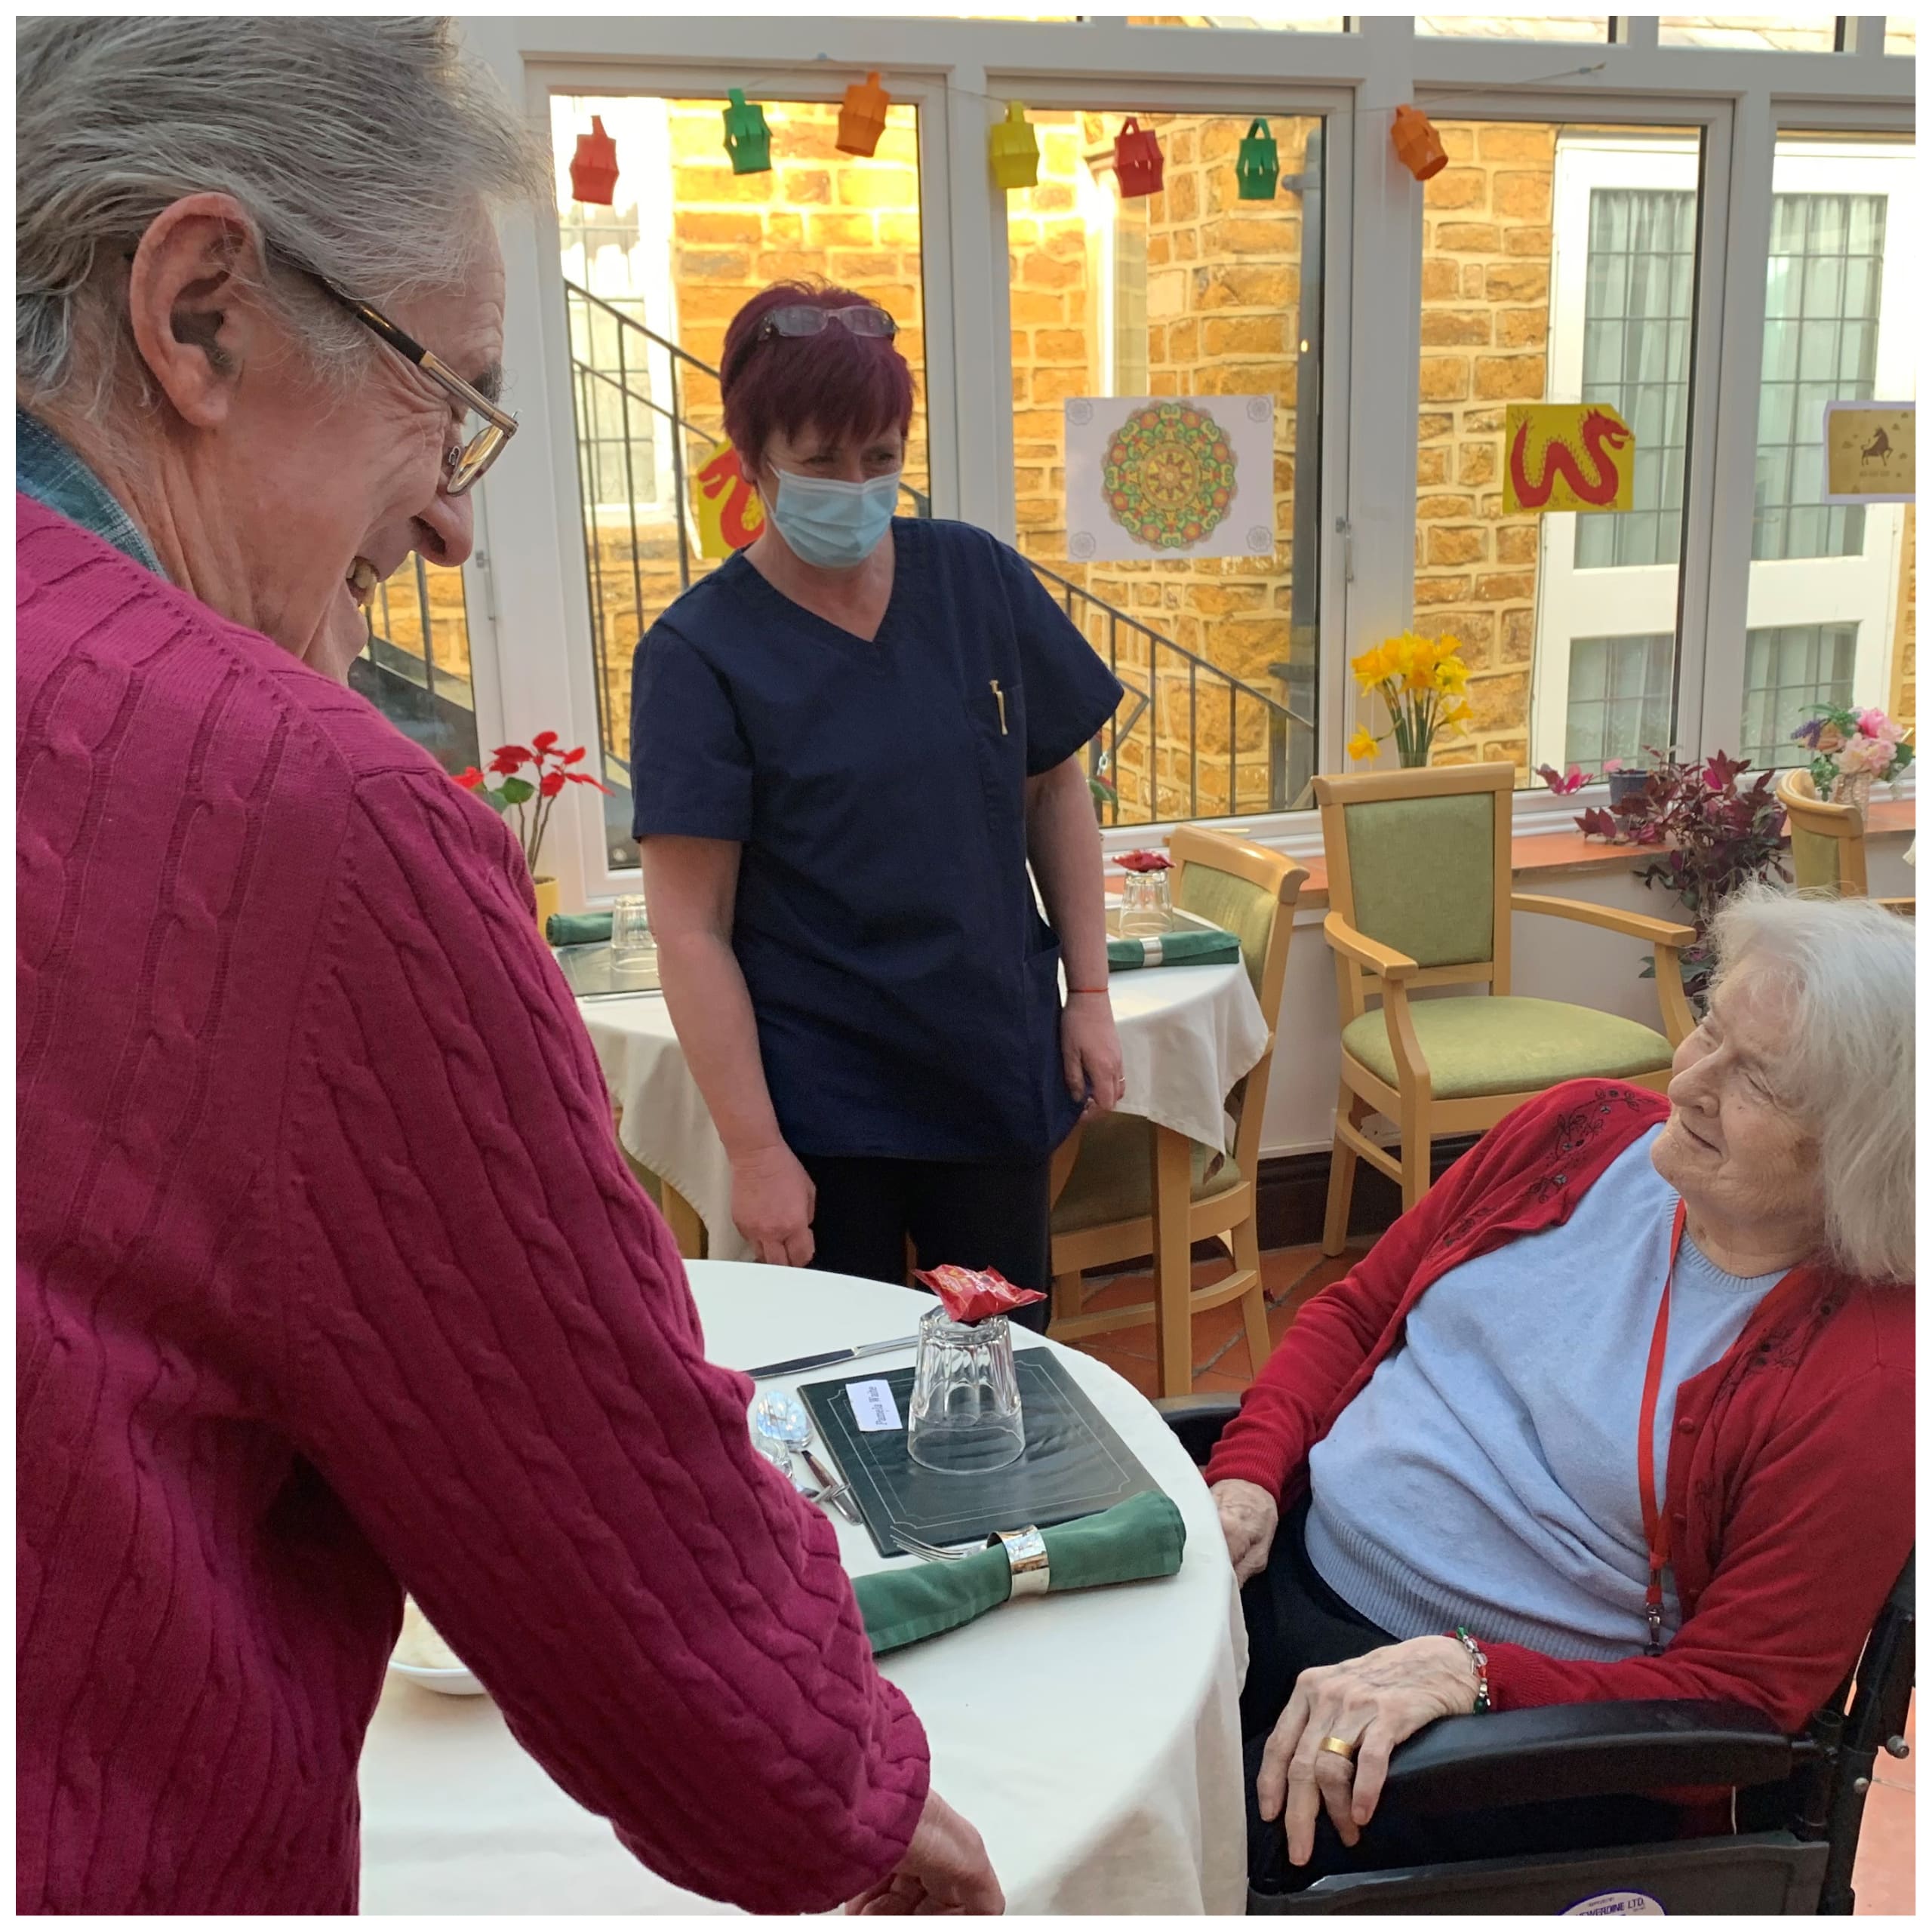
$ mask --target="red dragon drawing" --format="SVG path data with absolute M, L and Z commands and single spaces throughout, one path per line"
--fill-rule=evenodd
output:
M 1509 453 L 1511 478 L 1518 503 L 1525 510 L 1540 509 L 1549 502 L 1559 475 L 1582 503 L 1599 508 L 1614 502 L 1620 478 L 1615 454 L 1632 442 L 1631 432 L 1614 415 L 1593 408 L 1585 414 L 1580 427 L 1580 440 L 1595 473 L 1588 475 L 1567 444 L 1553 439 L 1545 444 L 1540 476 L 1533 483 L 1527 473 L 1527 457 L 1529 423 L 1527 418 L 1518 427 Z

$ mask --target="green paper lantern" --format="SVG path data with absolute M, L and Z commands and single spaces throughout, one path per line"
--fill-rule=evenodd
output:
M 1272 200 L 1275 198 L 1279 174 L 1278 145 L 1265 118 L 1257 117 L 1251 122 L 1248 132 L 1240 144 L 1236 168 L 1239 199 L 1245 201 Z
M 730 104 L 724 112 L 724 145 L 736 175 L 771 171 L 770 146 L 771 135 L 761 106 L 747 103 L 742 89 L 729 90 Z

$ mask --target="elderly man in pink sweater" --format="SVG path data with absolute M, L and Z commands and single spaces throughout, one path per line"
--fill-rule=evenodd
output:
M 494 818 L 343 685 L 373 586 L 414 552 L 460 564 L 472 546 L 468 489 L 514 426 L 496 406 L 503 279 L 488 206 L 548 191 L 548 165 L 435 21 L 72 17 L 25 23 L 18 38 L 19 1377 L 17 1902 L 22 1912 L 265 1914 L 352 1910 L 358 1881 L 357 1760 L 408 1589 L 491 1690 L 518 1737 L 564 1788 L 675 1883 L 753 1909 L 998 1910 L 1001 1893 L 977 1834 L 932 1792 L 920 1722 L 875 1669 L 830 1527 L 749 1449 L 743 1378 L 712 1367 L 667 1232 L 624 1170 L 588 1041 L 539 941 L 518 851 Z

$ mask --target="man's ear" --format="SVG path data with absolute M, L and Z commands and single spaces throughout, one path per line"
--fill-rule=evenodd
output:
M 130 272 L 128 300 L 129 327 L 149 374 L 184 422 L 206 429 L 226 419 L 242 369 L 266 348 L 266 321 L 257 291 L 266 273 L 251 224 L 238 201 L 225 194 L 204 193 L 182 198 L 152 220 L 135 251 Z

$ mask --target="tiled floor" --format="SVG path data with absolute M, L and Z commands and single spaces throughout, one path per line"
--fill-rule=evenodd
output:
M 1909 1915 L 1913 1910 L 1915 1869 L 1914 1814 L 1916 1752 L 1903 1761 L 1881 1758 L 1867 1805 L 1854 1882 L 1860 1915 Z M 1272 1250 L 1263 1254 L 1263 1275 L 1271 1308 L 1270 1330 L 1277 1344 L 1303 1302 L 1345 1272 L 1352 1257 L 1324 1260 L 1316 1247 Z M 1239 1392 L 1252 1378 L 1238 1304 L 1195 1318 L 1193 1340 L 1195 1389 Z M 1154 1329 L 1146 1324 L 1094 1337 L 1078 1345 L 1148 1395 L 1155 1392 Z M 1084 1307 L 1094 1312 L 1146 1300 L 1152 1292 L 1150 1277 L 1139 1274 L 1088 1285 Z M 1225 1260 L 1197 1267 L 1196 1283 L 1210 1281 L 1226 1270 Z

